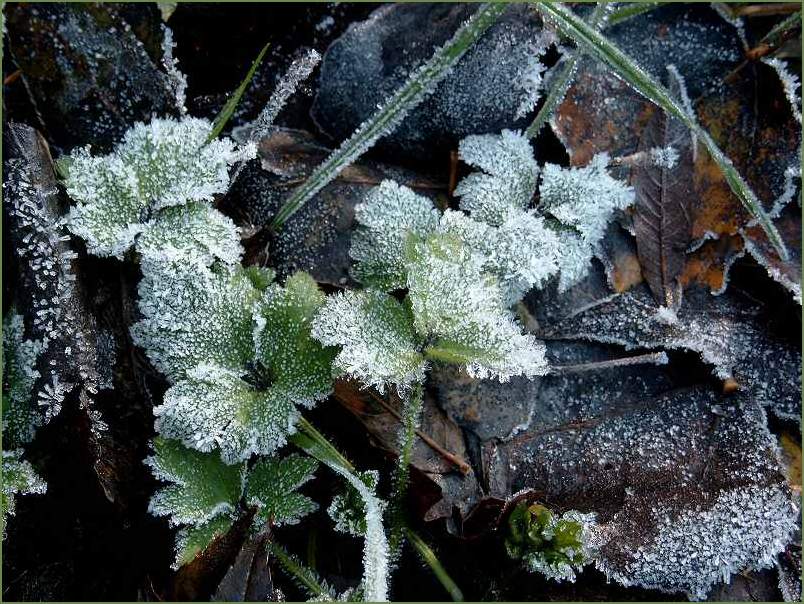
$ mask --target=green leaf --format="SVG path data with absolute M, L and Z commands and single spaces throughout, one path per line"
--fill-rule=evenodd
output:
M 198 257 L 209 267 L 216 259 L 230 265 L 239 264 L 243 251 L 240 241 L 239 230 L 232 220 L 214 208 L 207 202 L 192 202 L 185 205 L 169 207 L 159 211 L 155 218 L 144 225 L 142 234 L 137 238 L 136 249 L 139 254 L 157 259 L 167 253 L 177 254 L 192 258 Z
M 411 74 L 402 86 L 336 150 L 293 192 L 271 222 L 271 228 L 279 229 L 292 215 L 344 169 L 370 148 L 377 140 L 393 131 L 410 111 L 434 91 L 438 84 L 471 46 L 497 19 L 508 6 L 504 3 L 491 3 L 481 5 L 468 21 L 460 27 L 449 41 L 434 53 L 428 61 Z
M 557 3 L 539 2 L 537 6 L 544 16 L 555 24 L 560 30 L 588 52 L 609 66 L 616 74 L 627 82 L 640 93 L 686 125 L 697 138 L 701 140 L 712 158 L 718 165 L 731 189 L 752 216 L 756 219 L 767 235 L 782 260 L 788 260 L 788 253 L 780 236 L 770 217 L 765 211 L 756 195 L 738 172 L 731 161 L 720 149 L 707 131 L 698 124 L 696 117 L 674 98 L 668 90 L 599 32 L 563 6 Z
M 190 562 L 200 554 L 217 538 L 227 533 L 233 525 L 234 517 L 227 515 L 222 515 L 214 518 L 204 524 L 196 526 L 190 525 L 179 530 L 176 536 L 176 557 L 172 567 L 176 569 Z
M 263 59 L 268 47 L 267 43 L 261 50 L 250 67 L 245 77 L 216 117 L 213 123 L 211 131 L 206 140 L 207 144 L 218 137 L 234 113 L 236 108 Z
M 355 536 L 364 536 L 366 531 L 366 511 L 365 504 L 359 492 L 347 482 L 344 490 L 333 497 L 332 501 L 327 510 L 328 514 L 335 524 L 334 527 L 337 531 Z M 372 492 L 376 492 L 379 481 L 379 474 L 376 470 L 356 471 L 357 476 Z
M 332 391 L 331 366 L 335 353 L 334 349 L 325 347 L 311 336 L 312 319 L 324 303 L 326 297 L 309 274 L 300 272 L 288 278 L 284 287 L 274 284 L 266 289 L 257 307 L 257 326 L 255 338 L 258 359 L 267 372 L 272 384 L 290 394 L 294 402 L 309 408 Z
M 333 363 L 336 369 L 382 391 L 392 384 L 404 390 L 412 384 L 422 382 L 424 378 L 424 360 L 419 351 L 418 339 L 414 331 L 411 313 L 402 304 L 390 295 L 369 289 L 360 291 L 352 290 L 341 292 L 329 297 L 313 323 L 313 336 L 326 345 L 341 347 Z
M 286 443 L 287 436 L 293 432 L 300 413 L 295 405 L 300 399 L 278 384 L 263 390 L 253 386 L 231 371 L 210 365 L 202 364 L 187 373 L 187 377 L 173 385 L 165 394 L 163 404 L 154 409 L 156 430 L 163 436 L 176 439 L 188 446 L 203 452 L 218 450 L 221 460 L 230 464 L 248 459 L 252 454 L 269 455 Z
M 218 265 L 208 268 L 201 257 L 188 258 L 176 254 L 162 258 L 143 257 L 142 268 L 144 277 L 140 282 L 138 307 L 144 317 L 130 328 L 134 343 L 144 348 L 153 365 L 174 382 L 183 379 L 189 371 L 202 364 L 209 364 L 243 374 L 248 363 L 254 358 L 253 321 L 252 313 L 260 292 L 254 288 L 249 277 L 239 265 L 231 267 Z
M 171 525 L 185 524 L 202 525 L 221 515 L 233 515 L 243 492 L 246 464 L 226 465 L 217 454 L 202 453 L 186 447 L 174 440 L 156 437 L 153 442 L 154 454 L 146 459 L 145 463 L 150 466 L 155 478 L 172 484 L 159 490 L 150 501 L 149 512 L 157 516 L 169 516 Z
M 262 459 L 248 472 L 246 498 L 248 504 L 259 506 L 258 517 L 272 525 L 278 526 L 297 523 L 304 516 L 316 510 L 317 506 L 310 498 L 294 491 L 312 478 L 318 464 L 313 458 L 292 454 L 284 458 Z
M 349 254 L 356 262 L 353 268 L 353 274 L 358 281 L 385 291 L 403 288 L 406 283 L 405 254 L 405 241 L 410 234 L 424 236 L 434 231 L 438 225 L 439 215 L 431 200 L 415 193 L 409 188 L 385 179 L 379 186 L 373 188 L 355 210 L 355 219 L 358 225 L 353 234 Z
M 14 515 L 16 506 L 15 495 L 42 494 L 46 492 L 47 486 L 43 479 L 38 475 L 31 464 L 22 458 L 22 449 L 2 451 L 2 489 L 0 493 L 0 511 L 2 512 L 3 536 L 5 536 L 5 526 L 7 516 Z

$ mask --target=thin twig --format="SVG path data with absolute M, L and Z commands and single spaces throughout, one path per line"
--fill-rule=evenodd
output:
M 415 432 L 418 437 L 437 453 L 457 467 L 464 475 L 468 474 L 471 469 L 468 463 L 459 457 L 445 449 L 430 437 L 419 429 L 416 429 Z M 399 421 L 402 422 L 402 417 L 389 403 L 373 391 L 369 391 L 372 398 Z
M 736 16 L 745 17 L 784 15 L 800 11 L 801 5 L 796 3 L 764 3 L 762 4 L 745 5 L 733 9 L 733 12 Z
M 567 365 L 553 365 L 550 369 L 551 373 L 560 375 L 605 369 L 642 364 L 654 364 L 658 365 L 667 364 L 668 358 L 666 352 L 653 352 L 639 355 L 586 363 Z

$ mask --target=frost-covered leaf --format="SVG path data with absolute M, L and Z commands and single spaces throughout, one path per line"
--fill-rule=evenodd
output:
M 506 130 L 499 135 L 473 135 L 462 140 L 459 147 L 459 153 L 462 160 L 482 171 L 469 175 L 460 182 L 455 190 L 455 195 L 461 198 L 460 208 L 471 213 L 473 218 L 491 225 L 499 225 L 503 223 L 511 209 L 526 209 L 530 204 L 536 189 L 539 170 L 528 139 L 520 133 Z
M 385 291 L 404 287 L 406 282 L 405 261 L 404 251 L 406 238 L 410 233 L 423 236 L 435 230 L 440 215 L 430 200 L 390 180 L 385 180 L 368 194 L 365 200 L 355 208 L 355 217 L 361 226 L 353 234 L 350 255 L 357 263 L 352 270 L 357 280 Z
M 252 335 L 250 314 L 246 313 L 236 326 L 242 338 L 253 336 L 252 347 L 245 346 L 236 364 L 224 367 L 203 361 L 198 365 L 185 371 L 185 379 L 181 379 L 166 392 L 163 404 L 155 409 L 157 430 L 164 436 L 176 439 L 200 451 L 218 449 L 226 464 L 244 460 L 255 453 L 267 456 L 285 443 L 287 436 L 295 432 L 295 425 L 299 415 L 298 406 L 311 407 L 331 392 L 331 361 L 335 353 L 310 337 L 310 326 L 313 316 L 325 298 L 309 275 L 300 272 L 287 280 L 284 288 L 276 284 L 268 285 L 262 297 L 255 305 L 256 327 Z M 232 333 L 224 332 L 216 343 L 211 343 L 211 350 L 215 349 Z
M 590 562 L 592 553 L 589 544 L 589 526 L 594 520 L 594 514 L 582 514 L 576 511 L 571 511 L 558 515 L 543 505 L 521 502 L 514 508 L 508 519 L 508 533 L 505 540 L 506 551 L 510 557 L 521 561 L 530 572 L 538 572 L 555 581 L 575 581 L 576 573 L 586 564 Z
M 202 258 L 164 253 L 158 258 L 143 258 L 142 267 L 144 276 L 139 285 L 139 308 L 144 318 L 130 328 L 135 343 L 143 348 L 154 365 L 172 381 L 179 380 L 190 370 L 203 363 L 213 364 L 236 372 L 245 372 L 246 363 L 254 358 L 252 309 L 259 296 L 247 273 L 239 266 L 229 267 L 220 264 L 207 269 Z
M 355 536 L 365 536 L 366 528 L 366 514 L 365 503 L 360 494 L 347 482 L 345 490 L 334 496 L 330 505 L 326 510 L 333 521 L 335 530 Z M 379 483 L 379 473 L 374 470 L 368 470 L 363 472 L 357 471 L 356 475 L 366 486 L 370 491 L 375 492 Z M 381 510 L 386 506 L 381 501 Z
M 76 202 L 68 217 L 68 228 L 86 241 L 89 251 L 96 255 L 121 257 L 144 227 L 143 223 L 157 210 L 196 201 L 211 201 L 216 194 L 225 193 L 229 185 L 228 169 L 235 161 L 252 158 L 256 152 L 252 144 L 238 150 L 232 141 L 227 139 L 206 142 L 212 126 L 206 119 L 186 118 L 179 121 L 168 119 L 153 119 L 149 124 L 139 123 L 126 132 L 124 139 L 110 155 L 92 156 L 88 148 L 79 148 L 71 156 L 65 183 L 69 196 Z
M 502 294 L 495 278 L 483 271 L 484 257 L 474 253 L 456 237 L 447 235 L 434 235 L 422 241 L 413 242 L 408 251 L 408 286 L 416 330 L 422 337 L 434 337 L 437 342 L 426 351 L 430 357 L 464 365 L 470 375 L 481 377 L 498 377 L 502 382 L 515 375 L 531 376 L 544 374 L 547 369 L 543 345 L 532 336 L 523 334 L 505 305 Z
M 554 324 L 547 330 L 554 336 L 618 344 L 631 348 L 656 348 L 688 350 L 698 353 L 703 361 L 711 365 L 713 373 L 720 379 L 734 378 L 742 389 L 780 417 L 799 420 L 801 413 L 800 353 L 792 346 L 766 332 L 766 324 L 758 315 L 758 309 L 732 296 L 714 296 L 695 290 L 688 291 L 681 309 L 675 314 L 658 311 L 651 296 L 643 287 L 592 304 L 586 309 L 581 308 L 569 317 L 554 316 L 547 320 Z M 548 311 L 547 305 L 543 304 L 542 311 Z
M 317 505 L 310 498 L 294 491 L 312 478 L 318 464 L 315 459 L 295 454 L 291 454 L 281 459 L 277 457 L 259 460 L 249 472 L 246 498 L 248 505 L 258 505 L 258 519 L 276 526 L 298 523 L 301 518 L 317 509 Z
M 328 396 L 332 389 L 331 366 L 335 351 L 324 347 L 310 335 L 313 319 L 325 301 L 325 296 L 309 274 L 299 272 L 288 278 L 283 288 L 276 284 L 268 287 L 257 305 L 255 339 L 257 358 L 270 377 L 272 386 L 281 389 L 291 396 L 294 403 L 310 408 L 318 401 Z
M 615 211 L 624 209 L 634 201 L 634 190 L 621 181 L 611 177 L 607 170 L 609 158 L 605 152 L 594 156 L 588 165 L 578 168 L 565 168 L 549 163 L 544 166 L 542 181 L 539 189 L 540 197 L 540 207 L 563 223 L 576 229 L 587 243 L 594 246 L 600 241 Z
M 350 290 L 330 296 L 315 319 L 313 326 L 313 335 L 326 346 L 341 346 L 333 364 L 336 369 L 358 379 L 364 384 L 373 386 L 382 392 L 392 384 L 403 390 L 424 379 L 425 362 L 419 351 L 420 345 L 414 331 L 411 313 L 394 298 L 376 290 L 369 289 L 361 291 Z
M 44 418 L 34 399 L 34 385 L 40 374 L 36 367 L 37 359 L 42 349 L 41 342 L 25 339 L 23 317 L 12 308 L 3 320 L 3 382 L 2 405 L 2 437 L 4 448 L 8 450 L 18 447 L 31 441 L 37 428 L 42 424 Z
M 154 454 L 146 459 L 145 463 L 150 466 L 155 477 L 162 481 L 172 483 L 158 491 L 152 498 L 149 505 L 149 512 L 157 516 L 169 516 L 171 525 L 190 524 L 198 527 L 221 515 L 232 515 L 242 495 L 245 483 L 246 464 L 227 465 L 215 454 L 203 453 L 187 448 L 177 441 L 156 437 L 153 442 Z
M 2 512 L 3 536 L 5 536 L 5 528 L 7 517 L 15 513 L 16 503 L 15 499 L 16 495 L 41 494 L 46 492 L 47 486 L 43 479 L 38 475 L 31 464 L 22 458 L 22 449 L 10 450 L 6 449 L 2 453 L 2 490 L 0 494 L 0 512 Z
M 185 205 L 166 208 L 158 212 L 154 218 L 143 226 L 142 233 L 137 239 L 136 249 L 141 255 L 156 258 L 166 253 L 201 258 L 206 265 L 211 265 L 216 259 L 228 264 L 238 264 L 244 252 L 240 243 L 239 230 L 233 221 L 206 202 L 192 202 Z
M 300 399 L 278 384 L 263 390 L 256 388 L 231 371 L 210 365 L 203 364 L 187 372 L 186 378 L 179 381 L 166 391 L 163 404 L 154 409 L 156 431 L 168 438 L 174 438 L 194 449 L 205 452 L 214 451 L 226 464 L 248 459 L 253 453 L 268 455 L 284 444 L 288 435 L 294 432 L 299 413 L 294 403 Z
M 174 570 L 190 562 L 206 549 L 212 541 L 229 531 L 235 521 L 231 515 L 221 515 L 213 518 L 204 524 L 183 526 L 177 533 L 175 546 L 176 556 L 173 566 Z

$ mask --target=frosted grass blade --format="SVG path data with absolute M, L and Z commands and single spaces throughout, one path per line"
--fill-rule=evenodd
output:
M 423 65 L 413 72 L 404 84 L 365 122 L 320 165 L 315 170 L 305 182 L 294 190 L 272 221 L 271 228 L 278 229 L 300 208 L 320 190 L 373 145 L 377 140 L 393 131 L 407 114 L 430 94 L 438 83 L 443 79 L 471 46 L 494 23 L 507 7 L 506 3 L 491 3 L 483 5 L 460 27 L 449 41 L 443 46 Z
M 602 61 L 640 93 L 686 125 L 702 142 L 723 173 L 727 182 L 734 193 L 749 212 L 763 229 L 782 260 L 787 260 L 789 256 L 780 235 L 755 194 L 736 169 L 731 161 L 720 149 L 706 130 L 699 125 L 695 116 L 690 114 L 671 94 L 668 90 L 634 62 L 615 45 L 573 13 L 561 5 L 540 1 L 537 6 L 541 13 L 558 27 L 562 33 L 584 47 L 588 53 Z

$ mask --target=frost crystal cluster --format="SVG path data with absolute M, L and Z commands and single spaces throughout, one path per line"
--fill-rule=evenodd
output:
M 342 347 L 334 362 L 337 369 L 381 390 L 393 383 L 403 392 L 423 378 L 427 359 L 461 364 L 471 376 L 504 380 L 520 375 L 531 377 L 547 373 L 544 344 L 522 331 L 510 310 L 533 286 L 541 286 L 558 273 L 562 290 L 584 276 L 591 258 L 615 212 L 633 202 L 633 190 L 607 173 L 608 156 L 597 155 L 587 167 L 566 169 L 548 164 L 541 175 L 527 137 L 507 130 L 498 135 L 468 136 L 460 144 L 461 159 L 479 169 L 458 183 L 455 193 L 460 199 L 460 210 L 438 211 L 428 199 L 392 181 L 383 181 L 354 211 L 359 226 L 353 235 L 350 255 L 355 261 L 353 276 L 367 287 L 364 291 L 343 293 L 328 301 L 312 325 L 314 335 L 325 344 Z M 392 294 L 397 290 L 407 290 L 403 303 Z M 539 211 L 530 207 L 540 188 Z

